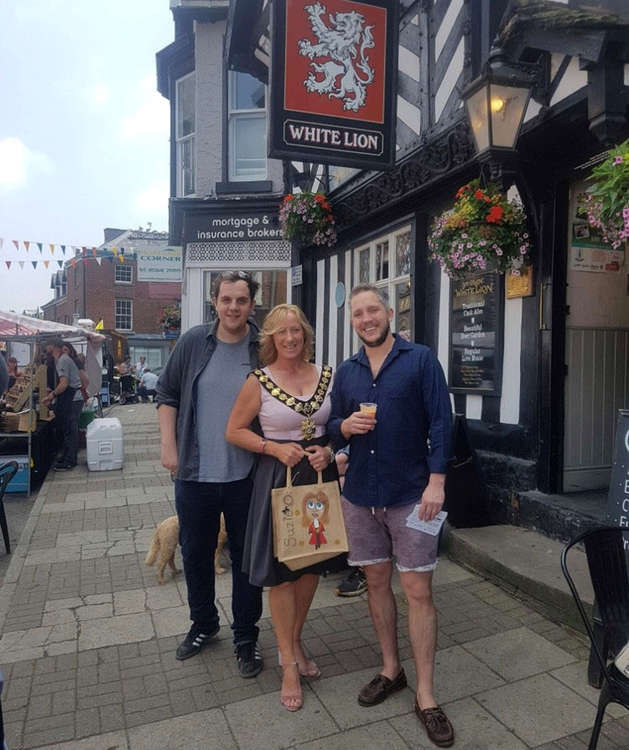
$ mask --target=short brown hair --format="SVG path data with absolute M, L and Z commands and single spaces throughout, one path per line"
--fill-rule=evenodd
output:
M 212 286 L 211 295 L 213 299 L 217 299 L 220 292 L 220 287 L 223 282 L 228 282 L 232 283 L 244 280 L 247 284 L 251 301 L 254 301 L 260 284 L 247 272 L 239 270 L 220 272 L 212 282 Z
M 304 345 L 302 354 L 304 361 L 309 362 L 313 356 L 314 346 L 314 333 L 312 328 L 303 312 L 298 306 L 290 304 L 281 304 L 274 307 L 267 315 L 263 323 L 260 340 L 260 358 L 263 365 L 272 364 L 277 358 L 277 351 L 272 337 L 279 329 L 286 316 L 291 312 L 295 315 L 304 333 Z
M 353 298 L 359 294 L 365 292 L 373 292 L 388 311 L 389 307 L 389 296 L 387 290 L 376 286 L 370 283 L 360 283 L 352 288 L 350 295 L 350 305 Z

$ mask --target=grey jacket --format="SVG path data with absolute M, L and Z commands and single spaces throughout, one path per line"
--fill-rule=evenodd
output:
M 176 437 L 177 441 L 178 463 L 177 479 L 189 481 L 198 481 L 199 463 L 199 449 L 196 430 L 195 413 L 197 379 L 206 366 L 216 348 L 216 330 L 218 320 L 208 326 L 205 324 L 196 326 L 190 329 L 179 339 L 158 379 L 156 387 L 157 406 L 166 405 L 177 408 Z M 249 356 L 252 371 L 259 366 L 258 351 L 258 328 L 255 322 L 250 319 L 251 335 L 249 350 Z

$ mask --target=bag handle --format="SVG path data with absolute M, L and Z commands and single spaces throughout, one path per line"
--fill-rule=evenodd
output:
M 291 467 L 287 466 L 286 483 L 286 488 L 292 488 L 292 478 Z M 317 475 L 317 484 L 321 485 L 323 482 L 322 472 L 318 470 Z

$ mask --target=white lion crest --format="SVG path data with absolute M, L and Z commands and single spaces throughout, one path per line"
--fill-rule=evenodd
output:
M 364 51 L 375 46 L 372 34 L 373 25 L 364 27 L 365 17 L 355 11 L 327 15 L 331 26 L 327 27 L 322 17 L 326 12 L 326 7 L 317 1 L 312 5 L 305 6 L 312 29 L 319 43 L 313 45 L 309 39 L 300 39 L 298 45 L 300 54 L 312 60 L 316 58 L 332 58 L 325 62 L 319 63 L 315 61 L 309 65 L 312 69 L 304 83 L 307 90 L 322 95 L 327 94 L 328 98 L 342 99 L 344 109 L 356 112 L 365 104 L 366 88 L 374 79 L 374 71 Z

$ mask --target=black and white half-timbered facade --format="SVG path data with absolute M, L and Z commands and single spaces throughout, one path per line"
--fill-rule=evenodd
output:
M 610 145 L 629 137 L 629 7 L 625 0 L 414 0 L 400 0 L 395 167 L 381 172 L 265 159 L 257 140 L 264 127 L 270 57 L 270 0 L 170 0 L 175 20 L 175 42 L 158 54 L 159 90 L 172 101 L 172 185 L 170 242 L 184 244 L 184 328 L 209 316 L 208 283 L 213 269 L 239 267 L 268 273 L 263 309 L 285 299 L 301 304 L 316 330 L 316 359 L 334 366 L 358 349 L 348 316 L 349 289 L 366 280 L 387 289 L 394 314 L 394 331 L 435 349 L 451 386 L 454 411 L 466 417 L 470 440 L 479 457 L 490 500 L 490 520 L 535 526 L 559 537 L 574 531 L 561 524 L 562 507 L 578 518 L 582 502 L 604 514 L 617 409 L 629 407 L 629 263 L 623 252 L 619 267 L 598 273 L 576 256 L 577 201 L 591 169 Z M 456 380 L 454 347 L 457 311 L 453 283 L 429 257 L 427 239 L 433 217 L 452 205 L 457 188 L 478 176 L 481 168 L 461 95 L 466 85 L 479 75 L 493 46 L 499 46 L 514 61 L 534 64 L 539 72 L 518 139 L 509 192 L 520 197 L 528 214 L 533 245 L 531 289 L 507 298 L 504 277 L 492 275 L 489 298 L 496 334 L 490 386 L 467 389 Z M 281 196 L 292 189 L 326 189 L 337 221 L 338 244 L 332 249 L 290 247 L 279 237 L 219 235 L 254 228 L 236 221 L 266 217 L 270 228 Z M 301 284 L 291 285 L 290 267 L 302 266 Z M 186 95 L 195 103 L 192 125 L 186 118 Z

